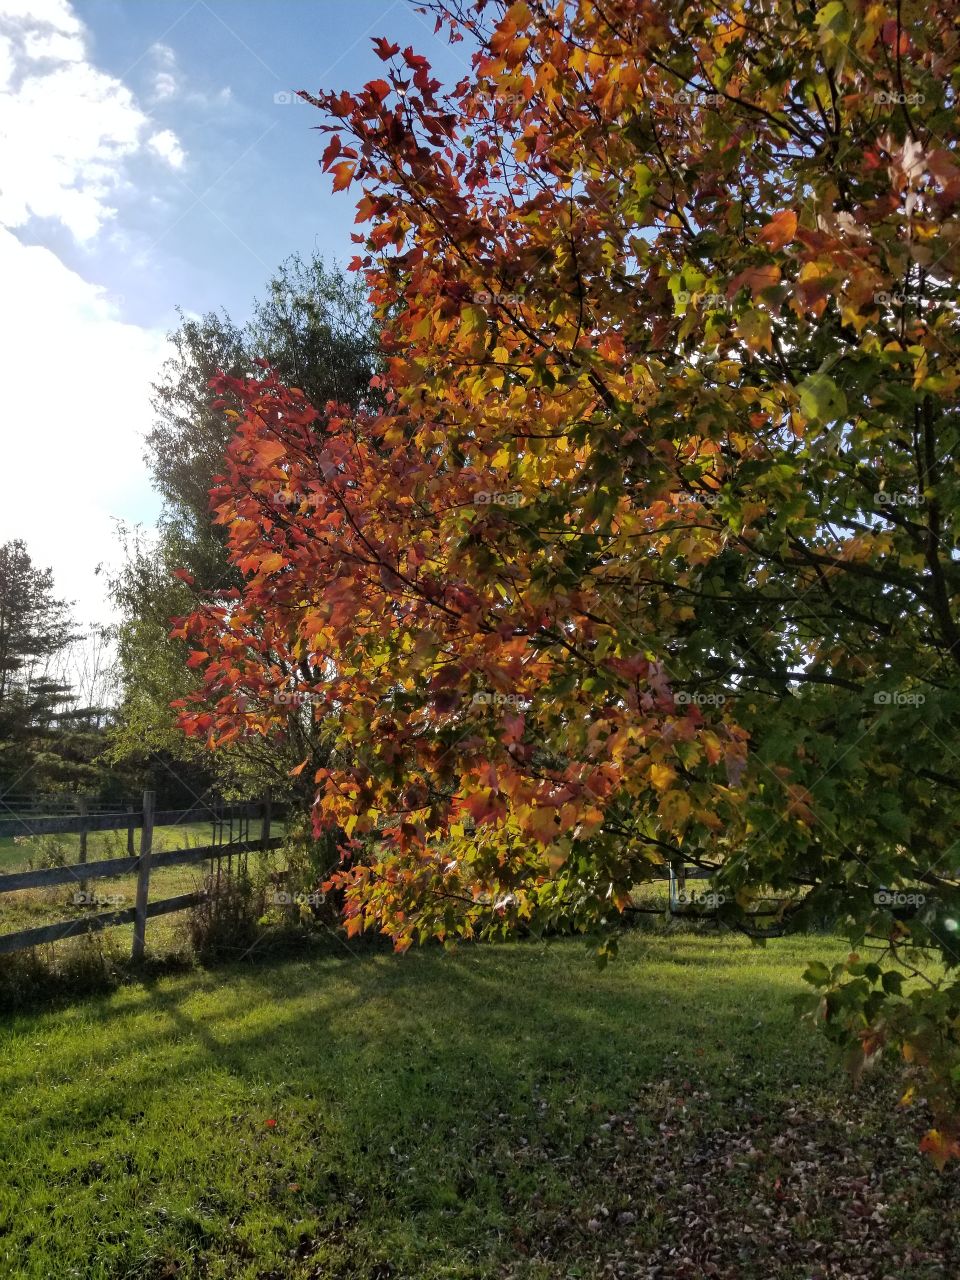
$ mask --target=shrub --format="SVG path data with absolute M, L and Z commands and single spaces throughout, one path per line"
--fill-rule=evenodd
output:
M 263 889 L 255 884 L 245 866 L 226 874 L 208 875 L 204 882 L 202 899 L 189 913 L 187 931 L 193 951 L 204 966 L 228 959 L 241 959 L 256 945 L 260 937 L 265 906 Z

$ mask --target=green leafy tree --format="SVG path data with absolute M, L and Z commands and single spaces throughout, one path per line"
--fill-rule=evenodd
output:
M 173 350 L 154 389 L 155 424 L 147 437 L 147 461 L 164 506 L 156 539 L 135 530 L 123 530 L 124 564 L 112 582 L 112 594 L 121 616 L 117 639 L 123 703 L 110 750 L 114 761 L 142 759 L 150 751 L 217 776 L 220 785 L 249 793 L 251 789 L 292 786 L 288 771 L 305 755 L 306 717 L 300 730 L 295 723 L 285 743 L 249 742 L 227 757 L 216 757 L 182 739 L 169 704 L 195 687 L 195 678 L 185 667 L 183 642 L 170 639 L 171 620 L 192 610 L 197 592 L 239 588 L 243 578 L 226 555 L 224 529 L 213 521 L 209 493 L 224 465 L 225 451 L 234 429 L 232 420 L 212 404 L 211 380 L 223 371 L 241 379 L 257 375 L 265 362 L 290 384 L 299 386 L 318 404 L 334 401 L 353 408 L 371 400 L 370 380 L 377 368 L 377 339 L 361 283 L 314 255 L 309 260 L 295 255 L 280 266 L 245 326 L 236 325 L 225 313 L 210 313 L 199 319 L 185 318 L 171 337 Z M 176 570 L 185 570 L 192 583 L 177 577 Z
M 33 562 L 22 539 L 0 544 L 0 789 L 1 793 L 44 790 L 54 782 L 69 780 L 72 772 L 57 748 L 64 726 L 82 719 L 74 705 L 76 698 L 59 662 L 78 638 L 70 617 L 69 605 L 55 596 L 52 569 L 39 569 Z

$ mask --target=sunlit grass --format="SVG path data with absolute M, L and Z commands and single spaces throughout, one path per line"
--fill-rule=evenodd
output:
M 529 1200 L 581 1231 L 601 1200 L 617 1209 L 618 1179 L 586 1158 L 606 1118 L 635 1107 L 636 1132 L 656 1128 L 652 1099 L 692 1081 L 708 1081 L 710 1097 L 697 1102 L 697 1124 L 721 1123 L 744 1095 L 776 1126 L 784 1107 L 802 1096 L 828 1114 L 852 1101 L 846 1080 L 827 1066 L 822 1042 L 796 1021 L 789 1002 L 805 959 L 839 957 L 840 943 L 822 938 L 780 941 L 763 949 L 729 938 L 629 936 L 621 959 L 600 972 L 577 940 L 395 955 L 338 943 L 310 958 L 170 976 L 60 1009 L 18 1016 L 6 1025 L 0 1071 L 4 1139 L 0 1196 L 0 1274 L 15 1276 L 258 1278 L 363 1277 L 600 1276 L 599 1270 L 539 1269 L 525 1258 Z M 666 1228 L 651 1203 L 632 1231 L 652 1246 Z M 593 1245 L 572 1246 L 589 1259 Z

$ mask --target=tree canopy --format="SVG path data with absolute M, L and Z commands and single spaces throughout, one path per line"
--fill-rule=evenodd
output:
M 211 591 L 241 584 L 242 578 L 226 552 L 224 530 L 210 519 L 210 488 L 224 467 L 225 450 L 234 430 L 233 420 L 212 406 L 211 379 L 220 371 L 247 378 L 265 361 L 320 405 L 332 398 L 357 406 L 364 398 L 377 360 L 375 338 L 362 284 L 316 254 L 306 260 L 296 254 L 279 266 L 245 326 L 236 324 L 226 313 L 210 313 L 200 318 L 185 317 L 170 338 L 172 350 L 154 387 L 154 425 L 147 437 L 147 463 L 164 505 L 157 538 L 146 538 L 137 531 L 124 531 L 124 564 L 112 583 L 112 594 L 121 616 L 118 641 L 123 703 L 110 750 L 114 761 L 135 762 L 151 751 L 216 776 L 220 786 L 245 791 L 284 784 L 291 761 L 274 744 L 267 751 L 249 743 L 244 753 L 214 759 L 190 747 L 176 728 L 170 702 L 188 692 L 196 682 L 184 664 L 183 645 L 169 637 L 170 619 L 190 607 L 191 594 L 173 571 L 185 568 L 198 588 Z M 299 749 L 294 733 L 290 751 Z
M 102 727 L 107 713 L 103 703 L 106 683 L 105 638 L 101 631 L 86 635 L 77 630 L 68 603 L 56 597 L 52 569 L 40 569 L 32 560 L 24 540 L 16 539 L 0 545 L 0 798 L 44 791 L 84 789 L 100 781 L 94 761 L 102 746 Z
M 877 956 L 809 970 L 819 1017 L 857 1069 L 886 1051 L 921 1073 L 937 1120 L 924 1144 L 938 1162 L 960 1153 L 960 1090 L 958 665 L 957 311 L 960 232 L 955 9 L 841 0 L 800 6 L 780 0 L 725 6 L 629 0 L 493 4 L 431 6 L 448 37 L 475 45 L 469 75 L 445 91 L 422 55 L 378 39 L 384 74 L 356 93 L 303 95 L 323 112 L 334 189 L 357 189 L 358 257 L 383 336 L 382 404 L 359 412 L 313 400 L 279 371 L 219 380 L 222 407 L 242 406 L 215 502 L 238 583 L 204 596 L 179 628 L 203 685 L 181 710 L 184 729 L 215 746 L 280 734 L 303 703 L 336 743 L 330 760 L 304 759 L 317 784 L 315 823 L 345 832 L 348 927 L 384 929 L 396 942 L 494 935 L 530 922 L 615 931 L 637 887 L 682 862 L 713 869 L 728 924 L 751 931 L 756 899 L 775 893 L 786 925 L 829 913 Z M 947 976 L 902 989 L 919 947 L 938 955 Z

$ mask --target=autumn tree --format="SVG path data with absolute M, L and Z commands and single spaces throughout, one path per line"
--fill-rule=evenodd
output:
M 501 4 L 433 5 L 439 29 L 473 49 L 470 74 L 444 91 L 423 56 L 378 39 L 384 74 L 356 93 L 309 95 L 330 138 L 322 158 L 337 190 L 357 190 L 357 259 L 384 331 L 383 411 L 360 413 L 312 402 L 277 375 L 220 381 L 223 404 L 244 404 L 216 507 L 242 585 L 202 599 L 180 627 L 204 684 L 181 723 L 212 746 L 283 733 L 291 711 L 275 694 L 308 697 L 312 717 L 337 739 L 333 759 L 316 769 L 316 822 L 349 833 L 344 872 L 350 929 L 381 928 L 397 941 L 497 935 L 524 922 L 616 930 L 636 890 L 674 861 L 709 867 L 726 899 L 720 919 L 752 931 L 757 896 L 778 895 L 785 927 L 827 912 L 866 950 L 832 970 L 812 964 L 819 1017 L 858 1069 L 884 1052 L 905 1058 L 938 1119 L 924 1143 L 939 1162 L 959 1153 L 960 986 L 957 982 L 960 663 L 957 452 L 958 318 L 957 5 L 759 2 L 728 6 L 633 0 Z M 934 955 L 947 975 L 903 981 L 919 957 Z
M 266 360 L 286 381 L 323 406 L 330 398 L 355 406 L 370 398 L 368 384 L 377 364 L 376 338 L 362 283 L 315 253 L 307 259 L 295 254 L 276 269 L 246 324 L 237 324 L 224 312 L 211 312 L 199 318 L 186 316 L 170 338 L 171 352 L 153 389 L 154 424 L 146 439 L 146 460 L 163 508 L 156 538 L 131 529 L 121 530 L 122 566 L 111 581 L 112 597 L 120 615 L 118 646 L 123 705 L 112 735 L 111 757 L 117 765 L 141 762 L 152 752 L 204 789 L 203 777 L 246 794 L 270 785 L 282 787 L 292 760 L 274 744 L 247 743 L 244 752 L 215 758 L 183 741 L 169 703 L 188 692 L 195 683 L 184 663 L 183 645 L 169 637 L 170 618 L 190 607 L 191 595 L 174 570 L 185 569 L 196 589 L 211 591 L 241 584 L 242 578 L 227 554 L 225 530 L 211 521 L 209 490 L 224 466 L 225 449 L 234 431 L 232 419 L 211 405 L 210 379 L 219 372 L 248 377 Z M 290 752 L 301 749 L 294 733 Z

